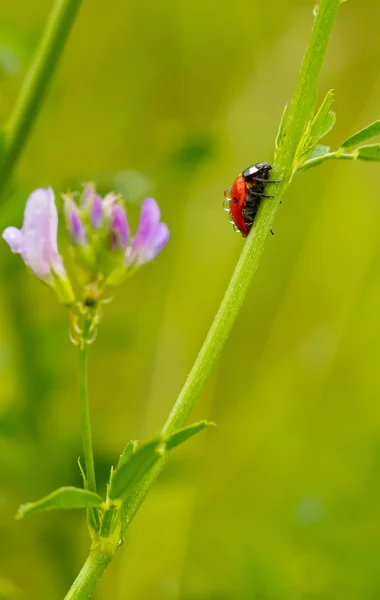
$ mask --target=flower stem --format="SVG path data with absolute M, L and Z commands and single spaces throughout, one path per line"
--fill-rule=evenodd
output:
M 42 101 L 59 59 L 69 34 L 82 0 L 56 0 L 34 58 L 25 79 L 13 110 L 4 128 L 4 143 L 3 154 L 0 165 L 0 194 L 4 189 L 20 156 L 42 105 Z
M 89 409 L 88 396 L 87 371 L 88 346 L 87 339 L 90 321 L 86 319 L 83 331 L 83 338 L 78 347 L 79 394 L 80 399 L 82 426 L 82 438 L 87 482 L 87 486 L 89 490 L 96 493 L 96 484 L 92 444 L 92 440 Z

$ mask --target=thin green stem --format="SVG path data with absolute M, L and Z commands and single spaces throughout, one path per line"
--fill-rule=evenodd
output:
M 314 108 L 316 84 L 335 19 L 340 0 L 321 0 L 318 12 L 311 35 L 295 91 L 289 110 L 282 143 L 277 153 L 273 170 L 273 179 L 281 179 L 273 200 L 262 203 L 255 224 L 245 244 L 221 304 L 202 347 L 179 396 L 162 430 L 163 435 L 167 435 L 184 425 L 198 398 L 213 367 L 227 339 L 241 307 L 250 283 L 259 263 L 279 206 L 280 200 L 292 177 L 294 160 L 300 140 L 306 129 Z M 100 571 L 105 569 L 109 561 L 92 567 L 90 557 L 87 561 L 66 600 L 87 600 L 93 585 L 100 576 Z M 133 492 L 133 497 L 129 496 L 128 504 L 125 508 L 125 528 L 129 525 L 147 494 L 166 462 L 164 457 L 150 469 L 140 487 Z M 87 595 L 74 592 L 78 587 L 78 579 Z
M 86 561 L 71 588 L 65 597 L 65 600 L 88 600 L 94 587 L 107 567 L 114 554 L 111 552 L 107 552 L 98 548 L 91 549 L 91 551 Z
M 88 346 L 86 338 L 87 334 L 86 325 L 83 334 L 83 340 L 79 346 L 78 355 L 79 385 L 79 391 L 81 411 L 82 427 L 82 437 L 86 476 L 87 480 L 87 486 L 89 490 L 96 493 L 96 484 L 93 454 L 89 407 L 88 396 L 87 371 Z
M 318 165 L 328 160 L 334 159 L 345 160 L 357 160 L 357 153 L 358 152 L 354 151 L 350 153 L 346 152 L 342 152 L 340 148 L 337 151 L 329 152 L 320 156 L 306 160 L 298 170 L 300 172 Z
M 226 341 L 242 305 L 250 283 L 259 263 L 283 195 L 291 180 L 294 161 L 299 143 L 312 116 L 315 101 L 317 81 L 334 24 L 340 0 L 321 0 L 295 90 L 289 109 L 284 131 L 283 142 L 279 148 L 273 168 L 273 178 L 281 180 L 273 200 L 262 203 L 254 225 L 244 246 L 221 304 L 195 362 L 162 430 L 163 436 L 168 435 L 185 424 Z M 165 460 L 160 460 L 148 473 L 140 488 L 130 500 L 126 516 L 126 525 L 129 525 L 151 487 L 165 464 Z
M 69 34 L 82 0 L 56 0 L 34 58 L 24 81 L 12 113 L 4 129 L 4 147 L 0 167 L 0 194 L 4 189 L 24 147 L 42 104 L 43 99 Z
M 278 154 L 276 162 L 273 167 L 273 179 L 281 179 L 274 200 L 262 203 L 256 222 L 244 246 L 221 304 L 201 349 L 176 402 L 163 428 L 163 434 L 170 434 L 185 423 L 196 402 L 215 363 L 227 339 L 242 305 L 250 283 L 259 263 L 279 206 L 282 196 L 289 184 L 293 169 L 293 164 L 299 142 L 311 118 L 315 102 L 315 93 L 318 77 L 334 23 L 340 0 L 322 0 L 313 28 L 292 101 L 290 105 L 285 130 L 284 143 Z

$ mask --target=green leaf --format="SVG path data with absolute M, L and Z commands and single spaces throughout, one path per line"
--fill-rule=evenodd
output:
M 319 139 L 325 136 L 332 128 L 335 122 L 336 117 L 334 112 L 331 111 L 331 106 L 334 99 L 334 91 L 330 90 L 326 95 L 323 101 L 310 126 L 309 133 L 309 137 L 317 143 Z
M 302 169 L 303 164 L 313 155 L 316 146 L 319 140 L 327 134 L 333 127 L 336 118 L 335 113 L 330 110 L 334 97 L 334 91 L 330 90 L 326 95 L 319 109 L 306 130 L 300 141 L 297 151 L 294 166 L 294 171 L 298 171 Z
M 311 154 L 308 160 L 314 159 L 318 157 L 320 157 L 328 153 L 329 153 L 331 147 L 322 145 L 317 145 Z
M 380 120 L 378 120 L 373 123 L 369 125 L 353 135 L 346 139 L 340 146 L 345 149 L 354 147 L 367 140 L 380 134 Z
M 374 144 L 372 145 L 368 145 L 357 148 L 356 154 L 357 158 L 361 160 L 374 161 L 380 161 L 380 144 Z
M 125 462 L 127 462 L 135 451 L 138 443 L 139 442 L 131 440 L 126 446 L 124 450 L 119 459 L 118 466 L 117 464 L 117 469 L 121 467 Z
M 112 476 L 109 492 L 109 498 L 114 500 L 119 499 L 125 499 L 130 489 L 138 483 L 142 479 L 153 464 L 161 458 L 163 452 L 158 448 L 162 442 L 161 438 L 156 438 L 137 447 L 134 453 L 129 456 L 116 470 Z
M 216 426 L 214 422 L 202 421 L 183 428 L 179 430 L 173 434 L 165 441 L 166 449 L 171 450 L 177 446 L 183 443 L 196 434 L 204 429 L 209 426 Z
M 21 505 L 16 516 L 17 520 L 29 514 L 34 514 L 45 511 L 60 509 L 86 508 L 99 506 L 103 503 L 103 499 L 95 493 L 79 488 L 69 486 L 57 489 L 47 496 L 36 502 Z

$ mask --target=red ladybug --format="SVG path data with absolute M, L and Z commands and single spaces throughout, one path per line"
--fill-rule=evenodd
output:
M 231 188 L 227 188 L 224 193 L 225 198 L 224 203 L 224 209 L 230 213 L 230 221 L 233 225 L 235 230 L 241 232 L 244 238 L 247 236 L 252 226 L 258 211 L 260 204 L 262 198 L 272 198 L 273 196 L 264 195 L 264 192 L 272 167 L 268 162 L 262 162 L 250 166 L 238 175 Z

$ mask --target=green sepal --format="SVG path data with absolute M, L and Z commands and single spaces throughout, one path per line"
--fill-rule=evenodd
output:
M 165 445 L 167 450 L 171 450 L 181 444 L 207 427 L 212 426 L 216 426 L 215 423 L 204 420 L 183 428 L 177 431 L 165 440 Z
M 68 509 L 81 508 L 98 507 L 103 503 L 103 499 L 95 493 L 83 489 L 70 486 L 57 489 L 47 496 L 35 502 L 21 505 L 17 512 L 16 519 L 20 519 L 26 515 L 58 509 Z
M 67 307 L 71 307 L 75 302 L 75 297 L 71 283 L 67 275 L 64 279 L 56 273 L 52 267 L 51 271 L 53 278 L 53 280 L 50 286 L 54 291 L 60 303 Z
M 121 500 L 125 499 L 132 487 L 141 481 L 147 472 L 163 455 L 163 450 L 159 447 L 163 444 L 161 438 L 155 438 L 137 447 L 134 453 L 129 455 L 114 472 L 111 479 L 109 488 L 108 497 L 112 500 Z
M 356 151 L 356 157 L 361 160 L 372 161 L 380 161 L 380 144 L 373 144 L 371 145 L 367 145 L 359 147 Z
M 363 142 L 368 140 L 380 134 L 380 120 L 377 120 L 351 136 L 344 141 L 341 145 L 341 148 L 347 149 L 349 148 L 353 148 L 357 146 Z

